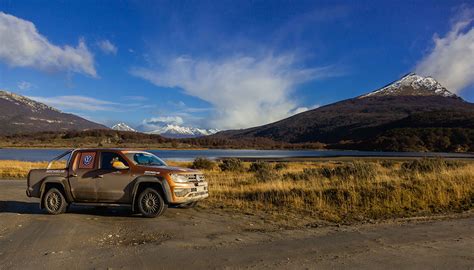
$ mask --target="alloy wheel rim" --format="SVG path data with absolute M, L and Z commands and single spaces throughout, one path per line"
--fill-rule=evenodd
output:
M 60 208 L 62 201 L 61 202 L 61 197 L 55 192 L 52 193 L 48 195 L 47 203 L 48 209 L 54 212 L 58 211 Z
M 142 200 L 142 207 L 144 211 L 148 214 L 152 214 L 157 212 L 159 208 L 159 203 L 158 198 L 155 194 L 151 193 L 146 193 L 148 194 L 145 194 Z

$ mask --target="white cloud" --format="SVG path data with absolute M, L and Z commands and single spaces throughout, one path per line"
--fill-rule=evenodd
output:
M 144 119 L 141 124 L 140 129 L 146 132 L 156 130 L 168 124 L 177 125 L 182 125 L 184 122 L 183 118 L 179 116 L 163 116 L 159 117 L 155 117 L 148 119 Z
M 294 110 L 298 107 L 296 103 L 291 97 L 292 92 L 297 84 L 314 79 L 338 75 L 332 67 L 327 67 L 311 69 L 300 68 L 296 66 L 297 62 L 294 56 L 290 55 L 276 56 L 271 55 L 259 58 L 249 57 L 233 57 L 214 61 L 204 60 L 197 60 L 187 57 L 178 57 L 165 64 L 161 69 L 155 70 L 140 68 L 133 69 L 130 73 L 147 80 L 158 86 L 171 88 L 178 87 L 183 89 L 186 94 L 197 97 L 210 103 L 215 109 L 212 113 L 211 126 L 221 129 L 236 128 L 242 128 L 259 125 L 275 121 L 292 115 Z
M 321 106 L 319 105 L 314 105 L 310 107 L 299 107 L 295 109 L 290 113 L 293 115 L 298 114 L 306 111 L 315 109 Z
M 433 36 L 434 47 L 428 55 L 417 64 L 416 68 L 416 72 L 425 75 L 432 76 L 447 88 L 452 91 L 458 93 L 463 89 L 474 84 L 474 28 L 472 24 L 474 17 L 474 9 L 465 8 L 453 23 L 451 30 L 447 33 L 445 37 Z
M 179 116 L 164 116 L 160 117 L 155 117 L 148 119 L 143 120 L 144 123 L 151 124 L 164 124 L 162 123 L 169 124 L 173 124 L 180 125 L 184 123 L 184 120 Z
M 22 82 L 18 82 L 17 87 L 21 90 L 26 90 L 30 89 L 33 85 L 31 83 L 24 81 L 20 81 Z
M 64 111 L 73 111 L 77 110 L 82 111 L 119 111 L 115 108 L 119 105 L 116 103 L 83 96 L 67 96 L 45 97 L 32 97 L 28 97 L 39 102 L 41 102 Z
M 106 54 L 116 54 L 118 50 L 116 46 L 108 40 L 102 40 L 97 43 L 97 44 L 102 51 Z
M 68 71 L 86 74 L 97 78 L 97 74 L 94 65 L 94 60 L 93 56 L 89 51 L 84 41 L 80 40 L 76 48 L 66 45 L 62 47 L 50 43 L 47 39 L 38 32 L 35 26 L 32 22 L 25 20 L 0 12 L 0 60 L 5 62 L 9 65 L 17 67 L 31 67 L 42 70 L 51 71 Z

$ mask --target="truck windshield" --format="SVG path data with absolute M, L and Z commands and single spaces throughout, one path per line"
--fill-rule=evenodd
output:
M 162 160 L 156 156 L 150 153 L 140 152 L 134 152 L 136 153 L 130 152 L 132 153 L 126 153 L 126 156 L 136 165 L 158 166 L 166 166 L 166 163 Z

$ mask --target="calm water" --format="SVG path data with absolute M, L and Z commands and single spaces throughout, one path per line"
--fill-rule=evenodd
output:
M 305 157 L 349 157 L 374 156 L 397 157 L 412 157 L 427 156 L 431 157 L 435 156 L 450 157 L 467 157 L 474 158 L 474 154 L 442 153 L 429 153 L 407 152 L 380 152 L 358 151 L 348 151 L 326 150 L 321 151 L 313 150 L 222 150 L 217 149 L 213 150 L 148 150 L 165 160 L 186 161 L 192 160 L 197 157 L 206 157 L 212 159 L 224 157 L 237 157 L 260 158 Z M 52 159 L 67 150 L 62 149 L 0 149 L 0 160 L 44 161 Z

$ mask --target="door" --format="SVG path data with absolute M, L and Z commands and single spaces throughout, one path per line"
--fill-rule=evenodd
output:
M 129 168 L 129 164 L 120 153 L 104 151 L 100 153 L 100 161 L 97 182 L 97 193 L 99 202 L 122 203 L 131 203 L 131 183 L 134 177 L 131 173 L 130 168 L 126 169 L 115 169 L 112 165 L 113 161 L 116 160 L 120 161 Z
M 69 176 L 69 181 L 72 195 L 76 201 L 81 202 L 97 202 L 97 186 L 96 188 L 97 173 L 96 175 L 98 163 L 97 160 L 97 151 L 83 151 L 77 153 L 74 158 L 71 168 L 71 172 Z

